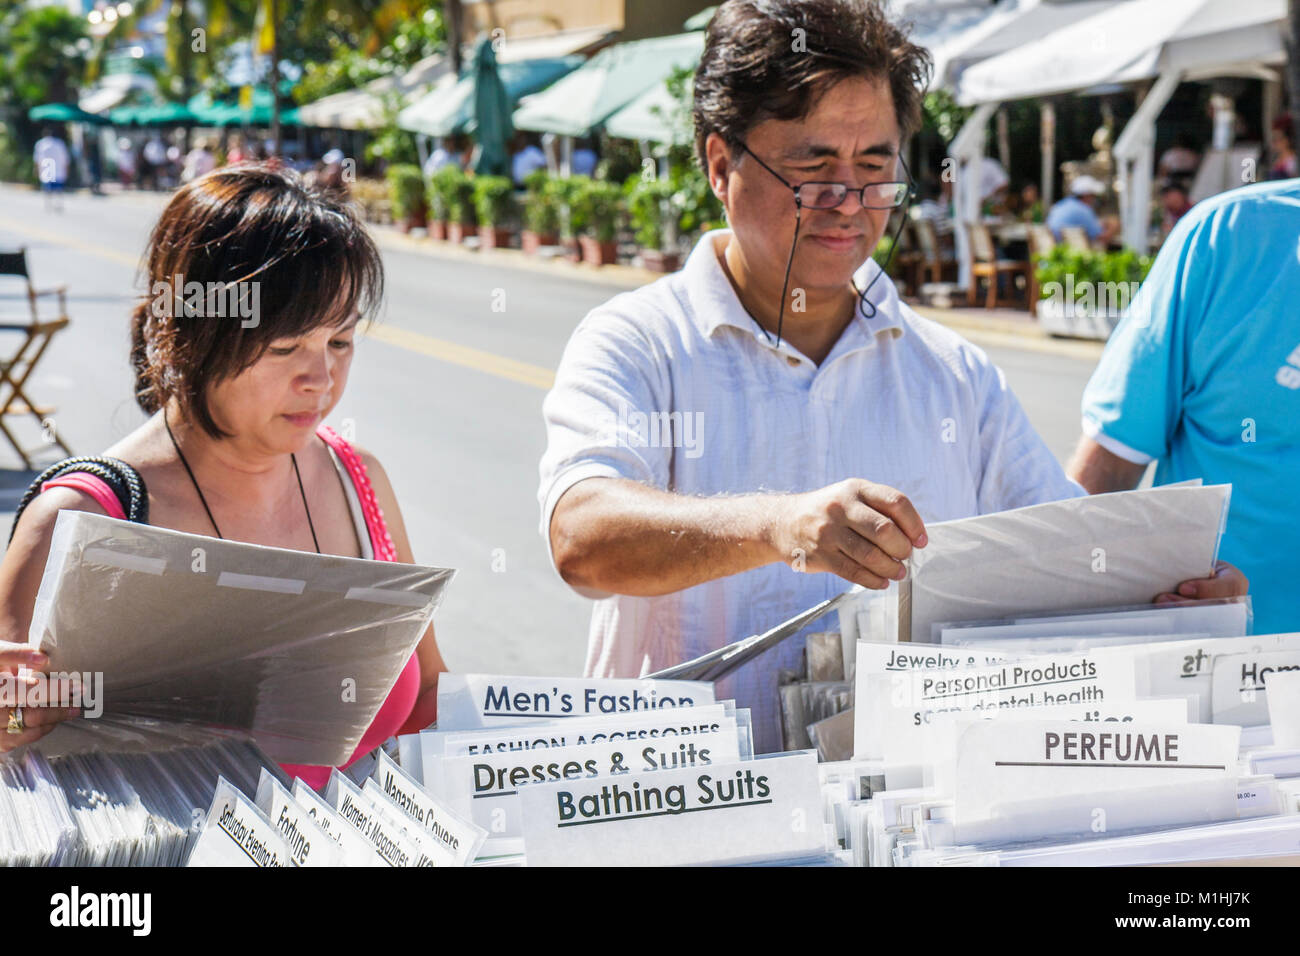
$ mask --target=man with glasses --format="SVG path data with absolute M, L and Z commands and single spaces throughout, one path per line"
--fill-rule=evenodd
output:
M 540 465 L 541 530 L 560 575 L 578 592 L 595 599 L 586 667 L 588 675 L 633 677 L 672 665 L 773 626 L 856 583 L 877 590 L 906 575 L 902 561 L 927 542 L 924 524 L 1082 494 L 1034 432 L 1002 375 L 981 350 L 901 304 L 895 286 L 869 258 L 910 188 L 899 145 L 919 124 L 919 103 L 930 60 L 875 7 L 860 0 L 727 0 L 710 23 L 694 87 L 695 150 L 731 227 L 703 235 L 680 272 L 615 298 L 590 313 L 573 333 L 544 406 L 549 445 Z M 803 639 L 796 636 L 720 681 L 717 693 L 751 709 L 757 751 L 782 749 L 776 686 L 780 670 L 797 668 Z

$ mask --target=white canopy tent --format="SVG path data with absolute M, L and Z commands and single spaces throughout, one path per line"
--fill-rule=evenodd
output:
M 959 168 L 984 154 L 984 127 L 999 102 L 1071 92 L 1083 92 L 1100 85 L 1155 80 L 1116 143 L 1113 151 L 1119 168 L 1124 243 L 1145 252 L 1154 159 L 1155 121 L 1180 82 L 1223 76 L 1248 76 L 1275 82 L 1277 76 L 1265 67 L 1285 61 L 1282 26 L 1286 16 L 1286 0 L 1118 0 L 1095 14 L 1039 37 L 1027 45 L 966 68 L 956 84 L 959 103 L 979 106 L 949 148 Z M 955 185 L 960 220 L 971 221 L 978 212 L 978 200 L 970 201 L 959 177 Z M 962 278 L 968 276 L 969 258 L 962 258 Z
M 977 19 L 958 31 L 940 38 L 937 43 L 932 40 L 931 52 L 934 59 L 933 87 L 953 87 L 967 69 L 994 56 L 1027 48 L 1041 37 L 1092 16 L 1115 5 L 1119 0 L 1011 0 L 986 11 Z
M 442 54 L 436 54 L 419 61 L 408 70 L 372 80 L 358 89 L 345 91 L 327 96 L 299 108 L 299 117 L 304 125 L 324 128 L 358 130 L 375 129 L 382 125 L 384 99 L 391 91 L 407 97 L 414 92 L 423 91 L 449 72 L 449 63 Z

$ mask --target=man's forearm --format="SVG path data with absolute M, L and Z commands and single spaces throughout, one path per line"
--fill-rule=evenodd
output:
M 697 497 L 664 492 L 627 479 L 595 478 L 580 482 L 563 495 L 553 514 L 550 532 L 557 567 L 568 584 L 615 593 L 644 596 L 665 594 L 784 559 L 772 546 L 772 528 L 784 496 L 755 494 L 739 496 Z
M 1118 457 L 1087 436 L 1083 436 L 1066 468 L 1067 474 L 1086 489 L 1091 495 L 1133 489 L 1140 483 L 1146 467 Z

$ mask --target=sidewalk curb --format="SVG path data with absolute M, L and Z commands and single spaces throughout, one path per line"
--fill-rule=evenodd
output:
M 664 275 L 639 267 L 619 264 L 596 267 L 571 262 L 564 258 L 545 259 L 527 255 L 516 249 L 470 249 L 448 242 L 405 234 L 390 226 L 366 223 L 379 246 L 419 253 L 452 261 L 474 261 L 487 265 L 560 275 L 566 278 L 630 290 L 660 279 Z M 1105 343 L 1091 340 L 1055 338 L 1035 323 L 988 316 L 965 316 L 950 310 L 912 304 L 913 310 L 924 317 L 955 331 L 977 344 L 1033 351 L 1073 358 L 1096 360 L 1102 352 Z

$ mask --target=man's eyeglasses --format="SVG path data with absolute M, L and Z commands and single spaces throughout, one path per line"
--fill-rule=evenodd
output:
M 830 210 L 841 205 L 850 193 L 856 193 L 863 209 L 894 209 L 908 201 L 913 195 L 910 173 L 900 153 L 898 158 L 909 181 L 877 183 L 856 187 L 836 182 L 807 182 L 796 185 L 789 182 L 750 150 L 742 141 L 739 146 L 766 170 L 793 191 L 796 208 L 795 228 L 785 272 L 778 316 L 776 344 L 779 348 L 783 326 L 784 304 L 800 228 L 802 208 Z M 871 304 L 872 310 L 867 319 L 875 316 L 874 305 L 866 301 L 867 294 L 891 261 L 905 221 L 905 216 L 900 219 L 891 244 L 887 262 L 859 294 L 859 309 Z M 771 342 L 771 335 L 760 325 L 764 334 Z
M 907 182 L 888 182 L 867 184 L 861 187 L 854 187 L 844 183 L 832 182 L 805 182 L 797 185 L 789 182 L 749 149 L 747 145 L 741 142 L 741 148 L 782 183 L 793 191 L 796 203 L 800 207 L 816 209 L 831 209 L 840 206 L 849 195 L 856 193 L 860 204 L 864 209 L 892 209 L 904 204 L 911 191 L 911 184 Z

